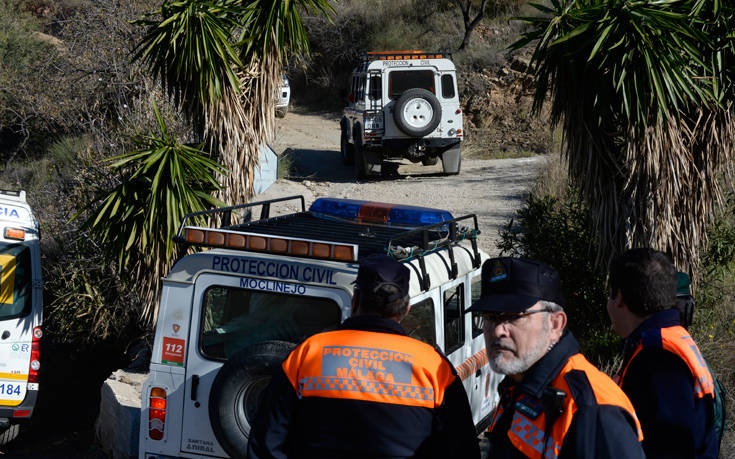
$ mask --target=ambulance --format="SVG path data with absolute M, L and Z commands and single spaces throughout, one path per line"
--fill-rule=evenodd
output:
M 276 369 L 294 347 L 312 334 L 335 329 L 350 315 L 353 290 L 360 258 L 377 253 L 386 253 L 410 267 L 410 314 L 400 323 L 410 336 L 440 348 L 455 366 L 467 392 L 478 433 L 487 428 L 490 414 L 498 401 L 497 386 L 502 377 L 490 370 L 479 317 L 464 313 L 480 293 L 481 264 L 489 256 L 477 248 L 478 227 L 476 215 L 454 216 L 446 210 L 335 198 L 319 197 L 306 209 L 304 197 L 294 196 L 186 215 L 175 242 L 198 250 L 179 259 L 163 282 L 149 374 L 142 388 L 139 446 L 140 459 L 176 457 L 244 457 L 251 426 L 262 395 Z M 292 211 L 277 215 L 272 210 L 285 203 Z M 348 377 L 369 378 L 369 374 L 347 371 Z M 204 225 L 203 221 L 219 221 L 220 225 Z
M 18 435 L 21 424 L 32 416 L 38 393 L 38 374 L 40 366 L 40 345 L 42 317 L 42 287 L 39 242 L 39 226 L 27 201 L 25 192 L 0 190 L 0 446 L 8 443 Z

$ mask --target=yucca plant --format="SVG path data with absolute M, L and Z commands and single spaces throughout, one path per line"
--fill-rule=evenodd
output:
M 561 124 L 570 175 L 592 211 L 596 233 L 599 237 L 598 261 L 604 262 L 630 246 L 650 246 L 671 253 L 678 267 L 696 276 L 698 253 L 719 196 L 717 181 L 720 172 L 731 164 L 735 143 L 732 104 L 735 99 L 733 34 L 735 15 L 732 5 L 701 0 L 626 1 L 622 0 L 552 0 L 551 7 L 535 4 L 542 16 L 521 18 L 531 26 L 513 48 L 535 43 L 531 69 L 537 83 L 534 107 L 536 113 L 550 97 L 552 124 Z
M 83 225 L 95 232 L 108 258 L 117 260 L 120 269 L 133 279 L 143 292 L 146 309 L 143 313 L 144 321 L 149 321 L 154 318 L 155 298 L 159 289 L 161 277 L 166 274 L 177 252 L 172 239 L 187 213 L 200 211 L 223 204 L 211 194 L 220 188 L 217 179 L 218 174 L 224 174 L 226 170 L 201 149 L 202 145 L 192 146 L 179 143 L 175 137 L 170 134 L 158 108 L 154 102 L 153 107 L 160 131 L 159 135 L 141 135 L 134 140 L 138 150 L 111 158 L 111 168 L 120 170 L 122 175 L 120 184 L 90 204 L 95 207 Z
M 271 137 L 274 129 L 275 95 L 281 80 L 282 66 L 287 51 L 308 52 L 308 41 L 300 16 L 302 11 L 328 15 L 333 11 L 327 0 L 184 0 L 172 2 L 165 1 L 160 9 L 137 23 L 146 27 L 146 33 L 133 58 L 145 63 L 194 124 L 197 133 L 206 139 L 230 174 L 222 178 L 223 198 L 233 204 L 245 202 L 252 196 L 253 169 L 257 164 L 260 147 Z

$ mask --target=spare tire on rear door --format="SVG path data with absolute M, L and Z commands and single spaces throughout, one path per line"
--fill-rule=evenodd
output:
M 393 112 L 394 120 L 399 129 L 409 136 L 416 137 L 422 137 L 429 134 L 435 130 L 439 124 L 442 116 L 441 106 L 435 95 L 426 89 L 416 88 L 404 91 L 395 104 Z
M 245 348 L 228 359 L 219 371 L 212 385 L 209 398 L 209 417 L 216 438 L 228 455 L 234 458 L 246 456 L 249 433 L 261 400 L 263 391 L 269 384 L 273 374 L 296 345 L 286 341 L 266 341 Z

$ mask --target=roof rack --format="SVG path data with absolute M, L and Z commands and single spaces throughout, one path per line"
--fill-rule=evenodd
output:
M 417 50 L 406 50 L 404 51 L 371 51 L 366 53 L 362 58 L 362 62 L 369 62 L 379 60 L 406 60 L 429 59 L 439 59 L 443 58 L 452 60 L 452 53 L 444 51 L 442 52 L 428 52 Z
M 424 256 L 468 239 L 472 245 L 471 263 L 476 270 L 482 264 L 477 244 L 477 237 L 480 233 L 477 222 L 476 214 L 469 214 L 443 222 L 408 231 L 395 236 L 388 242 L 387 253 L 397 259 L 409 261 L 417 258 L 421 269 L 419 280 L 421 287 L 424 291 L 429 289 L 431 282 L 425 266 Z M 447 269 L 450 280 L 456 278 L 458 274 L 458 270 L 453 251 L 448 249 L 449 262 Z M 397 244 L 399 240 L 414 241 L 416 236 L 420 237 L 420 242 L 418 246 L 414 245 L 405 247 Z M 460 226 L 457 222 L 471 219 L 474 227 Z M 436 239 L 429 238 L 432 233 L 442 235 Z
M 292 256 L 354 262 L 365 256 L 376 253 L 385 253 L 400 261 L 417 260 L 421 271 L 417 272 L 422 290 L 428 290 L 431 283 L 423 257 L 469 239 L 472 249 L 470 256 L 474 268 L 480 268 L 481 260 L 477 244 L 479 232 L 476 214 L 471 214 L 413 228 L 376 223 L 374 219 L 364 221 L 342 218 L 326 217 L 318 211 L 306 211 L 303 195 L 286 197 L 191 213 L 185 216 L 173 241 L 190 246 L 218 247 L 236 250 L 266 252 Z M 301 212 L 270 217 L 270 204 L 299 199 L 301 203 Z M 260 220 L 251 220 L 249 211 L 244 222 L 231 225 L 231 211 L 249 208 L 262 205 Z M 205 215 L 214 216 L 221 215 L 222 225 L 218 228 L 207 228 L 187 225 L 187 221 L 194 217 Z M 449 260 L 446 265 L 449 278 L 454 279 L 459 274 L 453 250 L 446 250 Z M 346 206 L 355 206 L 363 201 L 344 200 Z M 471 220 L 471 225 L 460 225 L 467 220 Z M 407 206 L 412 210 L 418 208 Z

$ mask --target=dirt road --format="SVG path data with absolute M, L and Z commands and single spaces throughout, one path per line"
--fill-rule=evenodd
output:
M 339 150 L 339 113 L 302 113 L 292 112 L 278 122 L 276 136 L 271 145 L 278 154 L 288 150 L 297 165 L 298 177 L 278 181 L 255 200 L 292 195 L 304 195 L 308 206 L 316 197 L 325 196 L 388 202 L 440 208 L 451 211 L 454 216 L 476 213 L 482 234 L 478 237 L 480 247 L 492 255 L 497 253 L 496 244 L 499 230 L 520 206 L 545 160 L 542 156 L 512 159 L 485 160 L 462 158 L 462 172 L 456 176 L 443 176 L 440 163 L 429 167 L 407 161 L 400 163 L 397 177 L 362 182 L 356 180 L 351 166 L 343 166 Z

